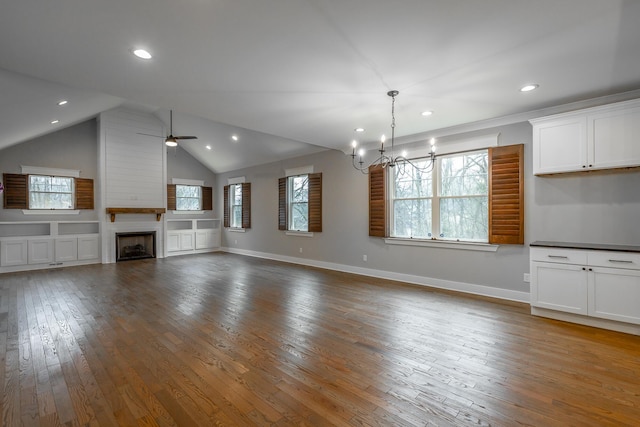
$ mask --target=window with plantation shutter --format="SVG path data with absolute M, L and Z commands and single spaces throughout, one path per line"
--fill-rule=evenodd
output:
M 251 228 L 251 183 L 238 183 L 224 186 L 224 203 L 223 224 L 225 228 L 242 229 L 246 229 Z
M 279 199 L 278 228 L 282 230 L 308 232 L 322 232 L 322 173 L 312 173 L 285 177 L 279 179 Z
M 167 187 L 167 210 L 176 210 L 176 185 L 174 184 L 168 184 Z
M 167 184 L 167 210 L 180 211 L 202 211 L 213 210 L 213 188 L 196 185 Z
M 79 178 L 75 178 L 75 208 L 77 209 L 90 210 L 94 209 L 94 200 L 93 179 Z
M 489 242 L 497 244 L 524 244 L 524 169 L 523 162 L 524 144 L 510 146 L 494 147 L 489 149 L 490 180 L 489 185 Z
M 245 229 L 251 228 L 251 183 L 242 183 L 242 228 Z
M 223 187 L 223 227 L 228 228 L 230 227 L 230 206 L 229 201 L 230 185 L 227 185 Z
M 5 188 L 4 193 L 4 201 L 3 205 L 5 209 L 28 209 L 28 187 L 27 183 L 28 179 L 28 175 L 16 174 L 12 174 L 4 173 L 3 178 Z
M 202 196 L 202 209 L 208 211 L 213 210 L 213 191 L 212 187 L 203 187 L 201 188 Z
M 523 160 L 524 146 L 520 144 L 444 155 L 437 158 L 433 169 L 417 170 L 408 165 L 398 165 L 387 173 L 380 165 L 369 168 L 369 235 L 377 237 L 391 237 L 420 240 L 436 240 L 501 244 L 524 244 L 524 181 Z M 420 164 L 421 160 L 417 159 L 415 163 Z M 390 209 L 387 200 L 392 204 Z
M 278 196 L 279 200 L 278 205 L 278 230 L 287 230 L 287 177 L 278 179 Z
M 5 188 L 3 205 L 5 209 L 39 210 L 43 209 L 50 210 L 63 209 L 94 210 L 94 179 L 22 174 L 8 174 L 4 173 L 3 178 Z M 33 183 L 29 184 L 31 179 Z
M 371 166 L 369 169 L 369 236 L 378 237 L 387 237 L 386 200 L 386 169 L 381 166 Z

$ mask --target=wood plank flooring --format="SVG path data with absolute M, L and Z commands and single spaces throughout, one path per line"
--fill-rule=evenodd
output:
M 637 426 L 640 421 L 640 337 L 532 317 L 526 304 L 504 302 L 382 280 L 222 253 L 208 254 L 0 275 L 0 410 L 3 426 L 287 426 L 292 425 L 315 426 L 466 426 Z

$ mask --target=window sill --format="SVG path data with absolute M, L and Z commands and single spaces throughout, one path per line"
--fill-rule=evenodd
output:
M 395 245 L 415 246 L 426 247 L 433 247 L 451 249 L 476 251 L 495 252 L 499 249 L 499 245 L 496 245 L 487 243 L 465 242 L 460 242 L 437 240 L 409 239 L 403 238 L 385 238 L 384 240 L 386 244 Z
M 29 210 L 22 210 L 24 215 L 78 215 L 80 212 L 80 210 L 64 209 L 31 209 Z
M 186 210 L 172 210 L 171 213 L 177 215 L 200 215 L 204 214 L 204 211 L 202 210 L 192 210 L 194 211 Z
M 285 234 L 289 236 L 306 237 L 313 237 L 314 233 L 313 232 L 295 231 L 286 231 Z
M 227 228 L 228 231 L 233 232 L 245 233 L 247 231 L 243 228 L 236 228 L 231 227 Z

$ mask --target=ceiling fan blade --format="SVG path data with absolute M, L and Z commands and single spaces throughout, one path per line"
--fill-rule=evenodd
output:
M 197 139 L 197 137 L 195 136 L 174 136 L 175 139 L 180 139 L 184 140 L 193 139 Z
M 136 134 L 142 135 L 154 137 L 161 138 L 165 138 L 165 136 L 153 135 L 154 134 L 138 133 Z

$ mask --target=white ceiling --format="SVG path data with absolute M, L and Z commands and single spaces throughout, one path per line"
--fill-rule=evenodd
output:
M 396 103 L 397 135 L 410 135 L 600 96 L 640 89 L 640 0 L 399 0 L 120 0 L 100 1 L 74 0 L 13 0 L 3 2 L 0 19 L 0 148 L 76 123 L 121 104 L 149 110 L 168 123 L 168 109 L 174 109 L 174 134 L 196 134 L 200 139 L 180 144 L 216 173 L 327 149 L 347 149 L 353 138 L 369 143 L 390 130 L 390 100 L 385 93 L 392 88 L 401 91 Z M 147 62 L 132 56 L 132 49 L 146 47 L 155 57 Z M 519 87 L 532 82 L 541 85 L 537 91 L 521 94 Z M 61 97 L 71 101 L 64 108 L 54 105 Z M 424 110 L 435 111 L 429 119 L 419 115 Z M 353 128 L 365 127 L 363 135 L 355 135 Z M 237 143 L 229 139 L 232 132 L 241 136 Z M 56 126 L 49 124 L 54 117 L 61 120 Z

